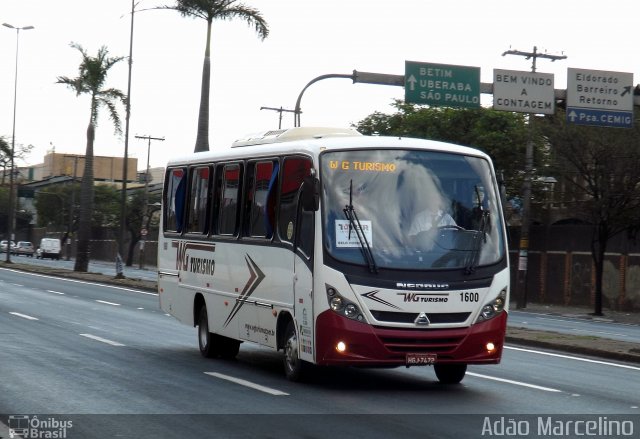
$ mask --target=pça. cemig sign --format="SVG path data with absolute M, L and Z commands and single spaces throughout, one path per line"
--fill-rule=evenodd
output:
M 576 124 L 615 127 L 624 127 L 629 128 L 633 126 L 633 73 L 603 71 L 569 68 L 567 79 L 567 122 Z

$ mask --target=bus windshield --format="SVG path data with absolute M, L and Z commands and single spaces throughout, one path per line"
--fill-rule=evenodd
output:
M 474 272 L 476 267 L 496 263 L 504 257 L 503 228 L 498 204 L 499 198 L 488 161 L 481 158 L 451 153 L 417 150 L 382 149 L 378 150 L 339 151 L 324 152 L 321 156 L 321 169 L 324 247 L 332 257 L 343 262 L 368 266 L 372 272 L 382 269 L 464 269 L 468 273 Z

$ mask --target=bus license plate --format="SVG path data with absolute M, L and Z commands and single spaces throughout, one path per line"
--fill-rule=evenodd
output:
M 437 354 L 410 353 L 406 354 L 406 365 L 409 366 L 432 365 L 436 362 Z

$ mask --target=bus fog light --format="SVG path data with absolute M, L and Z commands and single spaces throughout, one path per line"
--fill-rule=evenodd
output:
M 486 344 L 486 348 L 487 352 L 491 353 L 491 352 L 495 351 L 495 346 L 493 342 L 489 342 Z
M 346 350 L 346 345 L 343 341 L 339 341 L 336 345 L 336 350 L 341 353 L 344 353 Z

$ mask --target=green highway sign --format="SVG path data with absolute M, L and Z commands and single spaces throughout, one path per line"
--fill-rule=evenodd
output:
M 409 103 L 424 104 L 434 106 L 440 106 L 474 108 L 480 108 L 480 67 L 474 67 L 450 65 L 405 61 L 405 101 Z

